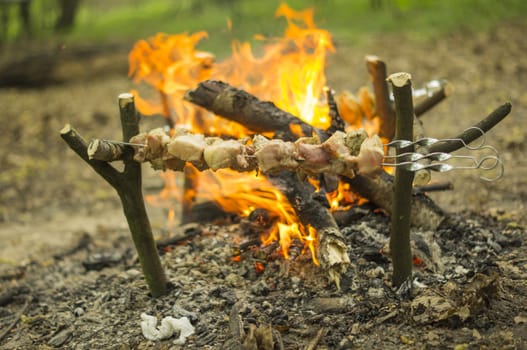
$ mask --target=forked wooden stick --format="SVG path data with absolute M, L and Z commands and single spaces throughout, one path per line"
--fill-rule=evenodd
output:
M 133 149 L 123 147 L 121 156 L 125 166 L 123 172 L 120 172 L 107 162 L 88 158 L 88 146 L 86 142 L 68 123 L 60 132 L 62 138 L 70 147 L 76 153 L 115 189 L 120 197 L 123 208 L 139 258 L 146 282 L 153 297 L 158 297 L 167 293 L 167 281 L 156 247 L 143 199 L 142 191 L 141 164 L 133 160 Z M 136 112 L 132 94 L 124 93 L 119 96 L 119 104 L 123 136 L 124 141 L 139 133 L 139 118 Z

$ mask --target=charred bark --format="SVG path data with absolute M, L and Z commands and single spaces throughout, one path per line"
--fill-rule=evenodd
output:
M 325 92 L 328 106 L 329 106 L 329 114 L 331 121 L 331 126 L 325 131 L 330 135 L 337 131 L 344 131 L 345 127 L 345 122 L 342 118 L 339 112 L 338 108 L 337 103 L 334 96 L 334 91 L 329 88 L 325 88 Z
M 278 108 L 271 102 L 265 102 L 246 92 L 231 86 L 223 82 L 214 80 L 208 80 L 199 84 L 197 88 L 186 92 L 184 99 L 227 119 L 237 122 L 249 129 L 256 132 L 276 132 L 276 136 L 283 139 L 290 140 L 300 136 L 311 136 L 314 130 L 314 128 L 295 116 Z M 299 128 L 302 135 L 295 135 L 292 128 Z
M 393 177 L 384 171 L 376 177 L 368 176 L 358 175 L 353 178 L 342 177 L 343 181 L 349 184 L 353 192 L 358 194 L 380 208 L 391 214 L 393 201 L 393 192 L 394 186 L 393 181 Z M 436 229 L 445 217 L 445 212 L 438 206 L 424 193 L 418 193 L 412 197 L 412 207 L 411 222 L 412 226 L 419 227 L 426 229 Z

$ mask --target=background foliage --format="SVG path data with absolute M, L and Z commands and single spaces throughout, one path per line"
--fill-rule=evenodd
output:
M 3 22 L 1 41 L 5 43 L 30 39 L 67 42 L 131 42 L 153 35 L 158 32 L 177 33 L 185 31 L 191 32 L 202 30 L 209 32 L 214 39 L 203 43 L 203 47 L 216 52 L 227 51 L 232 38 L 248 41 L 254 34 L 277 35 L 285 28 L 275 23 L 273 15 L 281 0 L 260 1 L 248 0 L 111 0 L 0 0 L 0 10 Z M 527 1 L 521 0 L 370 0 L 288 0 L 288 4 L 297 10 L 314 6 L 317 25 L 331 31 L 337 40 L 346 41 L 366 40 L 363 34 L 383 32 L 405 32 L 419 39 L 427 40 L 439 34 L 457 30 L 483 30 L 503 20 L 522 20 L 527 12 Z M 64 7 L 78 2 L 71 26 L 59 26 L 64 13 Z M 20 15 L 20 2 L 29 4 L 30 23 L 25 27 Z M 232 28 L 228 30 L 227 21 L 232 20 Z

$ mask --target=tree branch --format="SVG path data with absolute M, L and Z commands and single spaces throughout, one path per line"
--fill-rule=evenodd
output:
M 167 291 L 167 282 L 154 241 L 153 236 L 143 200 L 141 184 L 141 165 L 133 160 L 134 150 L 129 147 L 121 147 L 122 152 L 119 156 L 124 160 L 125 170 L 121 173 L 104 161 L 92 159 L 88 156 L 88 146 L 82 137 L 68 124 L 61 131 L 61 136 L 70 147 L 117 191 L 121 201 L 147 284 L 153 297 L 164 295 Z M 132 94 L 125 93 L 119 96 L 119 104 L 124 141 L 139 133 L 139 118 L 136 112 Z M 103 147 L 114 147 L 111 143 L 105 142 Z M 96 156 L 97 151 L 91 155 Z
M 66 124 L 60 132 L 61 137 L 77 155 L 83 159 L 87 164 L 91 166 L 93 170 L 107 181 L 112 187 L 116 187 L 122 179 L 122 175 L 112 166 L 104 161 L 89 158 L 87 150 L 88 149 L 88 145 L 84 139 L 70 124 Z
M 435 143 L 428 148 L 429 153 L 437 152 L 450 153 L 462 148 L 482 136 L 482 132 L 485 133 L 487 132 L 500 122 L 511 112 L 512 106 L 510 102 L 507 102 L 494 110 L 488 116 L 472 127 L 467 129 L 462 133 L 451 138 L 452 141 Z
M 435 92 L 431 95 L 415 106 L 414 111 L 417 118 L 423 115 L 447 97 L 451 95 L 453 88 L 448 82 L 444 82 L 439 90 Z

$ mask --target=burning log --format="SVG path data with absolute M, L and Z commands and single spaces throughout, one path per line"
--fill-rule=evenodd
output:
M 280 138 L 291 140 L 291 135 L 302 136 L 311 136 L 314 130 L 312 126 L 304 122 L 295 116 L 278 108 L 271 102 L 265 102 L 261 101 L 254 96 L 244 91 L 231 86 L 223 82 L 215 80 L 208 80 L 200 83 L 196 89 L 187 91 L 184 97 L 186 100 L 202 107 L 218 115 L 239 123 L 251 130 L 257 132 L 275 132 L 280 135 Z M 298 134 L 298 129 L 300 129 L 300 134 Z
M 300 220 L 304 225 L 312 227 L 317 230 L 318 240 L 318 257 L 323 267 L 328 273 L 329 278 L 336 283 L 337 287 L 340 288 L 340 275 L 345 272 L 350 262 L 343 236 L 333 216 L 329 213 L 326 198 L 316 193 L 313 186 L 307 182 L 298 181 L 296 174 L 292 172 L 285 171 L 275 176 L 270 176 L 270 181 L 282 191 L 293 206 Z M 324 215 L 327 211 L 328 215 Z
M 363 176 L 359 174 L 353 178 L 343 178 L 344 182 L 348 183 L 353 191 L 368 200 L 375 205 L 391 214 L 391 210 L 393 203 L 393 197 L 394 185 L 392 176 L 383 171 L 377 176 Z M 412 205 L 411 224 L 415 227 L 421 227 L 425 229 L 436 229 L 445 217 L 444 211 L 433 202 L 429 197 L 422 193 L 419 193 L 413 196 Z

